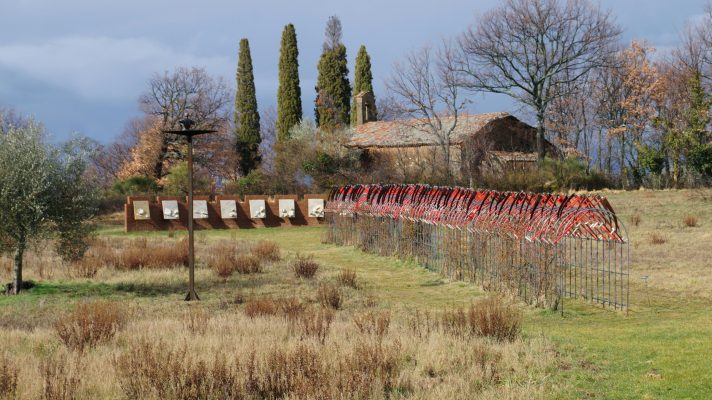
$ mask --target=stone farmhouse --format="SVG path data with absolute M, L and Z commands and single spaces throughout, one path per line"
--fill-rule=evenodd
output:
M 469 178 L 478 173 L 517 169 L 522 170 L 536 167 L 537 162 L 536 143 L 536 129 L 505 112 L 480 114 L 459 114 L 456 125 L 453 117 L 442 117 L 442 126 L 447 127 L 455 126 L 450 136 L 450 167 L 453 175 L 460 178 Z M 349 148 L 361 149 L 363 153 L 362 159 L 370 162 L 389 161 L 406 176 L 428 176 L 435 173 L 437 163 L 444 159 L 440 140 L 424 120 L 375 121 L 375 106 L 372 93 L 362 92 L 356 96 L 357 108 L 356 125 L 353 129 L 353 134 L 345 146 Z M 548 140 L 545 144 L 547 154 L 553 157 L 561 157 L 561 151 Z

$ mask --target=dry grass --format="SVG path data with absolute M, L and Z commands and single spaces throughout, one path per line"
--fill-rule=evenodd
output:
M 253 255 L 242 255 L 237 257 L 235 261 L 235 269 L 238 273 L 243 274 L 251 274 L 258 273 L 262 272 L 262 266 L 259 258 Z
M 56 333 L 60 339 L 69 349 L 82 351 L 87 347 L 92 347 L 100 343 L 110 340 L 125 325 L 125 316 L 118 303 L 104 302 L 96 302 L 92 303 L 83 303 L 78 305 L 75 310 L 58 319 L 54 325 Z
M 83 359 L 78 355 L 74 357 L 73 362 L 69 361 L 70 356 L 65 354 L 61 355 L 51 356 L 40 363 L 40 374 L 43 384 L 41 400 L 74 400 L 78 398 L 84 370 Z
M 295 322 L 296 322 L 300 330 L 302 338 L 311 337 L 315 338 L 323 345 L 329 332 L 330 328 L 335 316 L 334 311 L 324 308 L 315 309 L 311 308 L 299 314 Z
M 386 312 L 369 311 L 355 316 L 353 318 L 354 324 L 360 333 L 375 336 L 382 339 L 387 334 L 390 324 L 390 314 Z
M 470 335 L 491 337 L 500 341 L 513 341 L 518 337 L 521 331 L 522 317 L 521 312 L 505 302 L 500 296 L 489 296 L 472 304 L 468 310 L 460 308 L 443 312 L 441 319 L 441 328 L 445 333 L 457 336 L 466 336 Z
M 201 308 L 190 307 L 192 308 L 185 314 L 184 320 L 185 324 L 185 328 L 190 332 L 194 334 L 205 334 L 207 331 L 210 319 L 210 315 Z
M 254 298 L 247 301 L 244 306 L 244 312 L 248 317 L 253 318 L 265 316 L 272 316 L 277 314 L 279 310 L 277 303 L 273 299 L 268 297 L 263 298 Z
M 0 398 L 5 399 L 12 399 L 16 398 L 18 381 L 19 368 L 17 366 L 17 361 L 10 358 L 4 354 L 0 354 Z
M 651 244 L 658 245 L 664 244 L 668 242 L 668 239 L 662 234 L 660 232 L 654 231 L 649 234 L 649 240 Z
M 341 285 L 349 287 L 356 289 L 358 288 L 357 275 L 355 271 L 348 269 L 344 269 L 340 271 L 337 280 Z
M 284 316 L 287 319 L 292 321 L 297 319 L 304 313 L 307 308 L 307 304 L 301 302 L 299 298 L 293 296 L 291 297 L 278 299 L 276 302 L 279 310 Z
M 638 213 L 634 213 L 636 214 L 631 215 L 629 220 L 632 226 L 637 227 L 640 225 L 641 221 L 641 217 Z
M 684 226 L 689 227 L 694 227 L 698 226 L 698 220 L 696 216 L 692 215 L 687 215 L 683 218 L 683 222 Z
M 328 284 L 323 284 L 318 287 L 317 293 L 317 299 L 320 304 L 325 307 L 337 310 L 341 307 L 342 302 L 342 298 L 340 289 L 336 286 Z
M 305 256 L 297 254 L 295 259 L 291 265 L 293 271 L 298 278 L 304 278 L 309 279 L 313 278 L 319 269 L 319 265 L 314 260 L 312 255 Z
M 270 262 L 275 262 L 281 260 L 281 254 L 280 249 L 277 243 L 271 241 L 263 240 L 258 242 L 252 247 L 251 251 L 252 255 L 260 260 L 264 260 Z

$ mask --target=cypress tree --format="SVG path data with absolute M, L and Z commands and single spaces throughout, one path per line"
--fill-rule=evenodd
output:
M 316 88 L 317 96 L 315 102 L 315 120 L 321 128 L 327 131 L 350 123 L 351 86 L 348 77 L 348 69 L 346 53 L 346 48 L 341 42 L 341 24 L 337 17 L 331 16 L 327 24 L 326 38 L 321 56 L 318 65 L 318 76 Z
M 301 91 L 299 83 L 298 66 L 298 54 L 297 39 L 295 29 L 291 23 L 285 26 L 282 34 L 279 64 L 279 84 L 277 102 L 277 117 L 276 128 L 278 141 L 283 141 L 288 138 L 289 130 L 301 120 L 302 116 Z
M 258 112 L 254 81 L 253 69 L 248 39 L 244 38 L 240 40 L 238 63 L 236 76 L 237 84 L 237 90 L 235 98 L 235 112 L 234 116 L 237 144 L 237 151 L 239 159 L 239 166 L 243 176 L 248 174 L 252 170 L 256 168 L 260 162 L 259 145 L 261 141 L 260 132 L 260 118 Z
M 358 95 L 361 91 L 367 91 L 373 93 L 371 65 L 370 57 L 367 52 L 365 46 L 361 45 L 355 61 L 355 72 L 353 92 L 354 96 Z M 351 126 L 355 125 L 356 121 L 356 102 L 353 100 L 351 111 Z

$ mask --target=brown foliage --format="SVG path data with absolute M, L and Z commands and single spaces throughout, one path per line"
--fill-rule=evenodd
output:
M 649 234 L 649 239 L 651 244 L 653 244 L 658 245 L 667 243 L 667 239 L 664 235 L 659 232 L 656 231 Z
M 276 303 L 280 311 L 287 320 L 293 321 L 300 317 L 305 311 L 307 307 L 307 305 L 301 302 L 298 298 L 294 297 L 287 298 L 278 299 Z
M 247 354 L 236 354 L 231 363 L 221 352 L 215 353 L 210 360 L 199 359 L 189 352 L 187 345 L 176 348 L 145 340 L 129 345 L 128 349 L 113 360 L 121 390 L 129 398 L 194 399 L 200 398 L 263 399 L 320 399 L 343 398 L 363 399 L 372 398 L 387 398 L 396 387 L 401 356 L 399 344 L 388 345 L 381 343 L 358 342 L 337 359 L 335 365 L 330 363 L 323 347 L 314 347 L 304 343 L 292 348 L 274 347 L 261 354 L 254 351 Z
M 320 266 L 313 260 L 313 256 L 304 256 L 297 254 L 295 259 L 292 263 L 292 268 L 298 278 L 305 278 L 309 279 L 314 277 L 316 273 Z
M 269 316 L 276 315 L 278 311 L 278 306 L 276 302 L 272 299 L 268 297 L 263 298 L 256 298 L 248 300 L 245 304 L 244 312 L 248 317 L 253 318 L 263 316 Z
M 176 349 L 171 349 L 163 343 L 144 340 L 130 346 L 128 350 L 114 359 L 114 365 L 121 389 L 128 398 L 135 399 L 151 398 L 170 399 L 194 399 L 221 398 L 242 399 L 246 398 L 243 387 L 239 383 L 239 372 L 236 366 L 230 364 L 221 353 L 215 353 L 211 362 L 199 360 L 188 352 L 187 345 Z
M 317 293 L 317 298 L 319 302 L 322 306 L 337 310 L 341 307 L 342 297 L 339 288 L 333 285 L 324 284 L 319 286 Z
M 698 218 L 693 215 L 686 215 L 683 219 L 683 224 L 687 227 L 696 227 L 698 224 Z
M 16 360 L 11 359 L 6 355 L 0 355 L 0 398 L 7 399 L 13 399 L 16 398 L 19 368 L 16 365 Z
M 281 258 L 280 250 L 278 244 L 274 242 L 266 240 L 263 240 L 258 242 L 253 246 L 251 251 L 252 255 L 261 260 L 265 260 L 270 262 L 279 261 Z
M 462 308 L 446 311 L 441 316 L 440 326 L 445 333 L 457 336 L 482 336 L 491 337 L 501 341 L 513 341 L 521 331 L 522 316 L 520 311 L 516 310 L 513 306 L 504 304 L 503 299 L 496 296 L 489 296 L 472 304 L 468 310 L 463 310 Z
M 188 244 L 187 239 L 183 239 L 163 244 L 153 243 L 149 244 L 145 237 L 130 241 L 126 247 L 117 252 L 113 249 L 109 247 L 105 248 L 104 256 L 102 258 L 113 264 L 116 269 L 123 270 L 134 270 L 144 268 L 170 268 L 188 265 Z
M 381 339 L 387 334 L 390 324 L 390 314 L 386 312 L 367 311 L 368 312 L 354 316 L 353 320 L 354 324 L 360 333 L 374 336 Z
M 234 254 L 217 254 L 213 256 L 209 264 L 211 269 L 215 272 L 217 276 L 225 280 L 231 276 L 234 272 L 236 267 L 236 259 Z
M 83 367 L 81 357 L 77 355 L 72 366 L 66 357 L 58 356 L 52 356 L 42 361 L 40 365 L 40 371 L 43 381 L 43 389 L 41 398 L 44 400 L 74 400 L 78 398 L 79 388 L 82 382 L 82 377 Z
M 96 302 L 92 303 L 83 303 L 78 305 L 74 311 L 60 318 L 55 322 L 54 327 L 57 334 L 63 343 L 69 348 L 73 350 L 83 351 L 87 347 L 92 347 L 102 342 L 110 340 L 125 324 L 125 316 L 118 303 L 106 302 Z
M 236 258 L 235 264 L 235 269 L 238 273 L 243 274 L 259 273 L 262 272 L 262 267 L 259 259 L 253 255 L 243 255 Z
M 341 285 L 350 287 L 356 289 L 358 288 L 357 277 L 356 273 L 349 269 L 343 269 L 340 273 L 337 278 L 338 281 Z
M 324 308 L 320 308 L 318 309 L 310 309 L 300 314 L 297 320 L 303 338 L 310 336 L 314 337 L 322 344 L 324 344 L 334 317 L 334 313 L 332 310 Z

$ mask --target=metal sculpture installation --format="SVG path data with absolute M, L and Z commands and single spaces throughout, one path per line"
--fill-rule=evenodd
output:
M 581 298 L 616 309 L 627 310 L 629 303 L 629 243 L 625 229 L 606 199 L 599 196 L 502 192 L 454 187 L 442 187 L 423 185 L 351 185 L 336 188 L 331 191 L 324 211 L 328 225 L 325 242 L 343 245 L 355 245 L 366 251 L 413 260 L 452 279 L 467 280 L 480 284 L 487 289 L 515 292 L 530 304 L 562 309 L 564 297 Z

